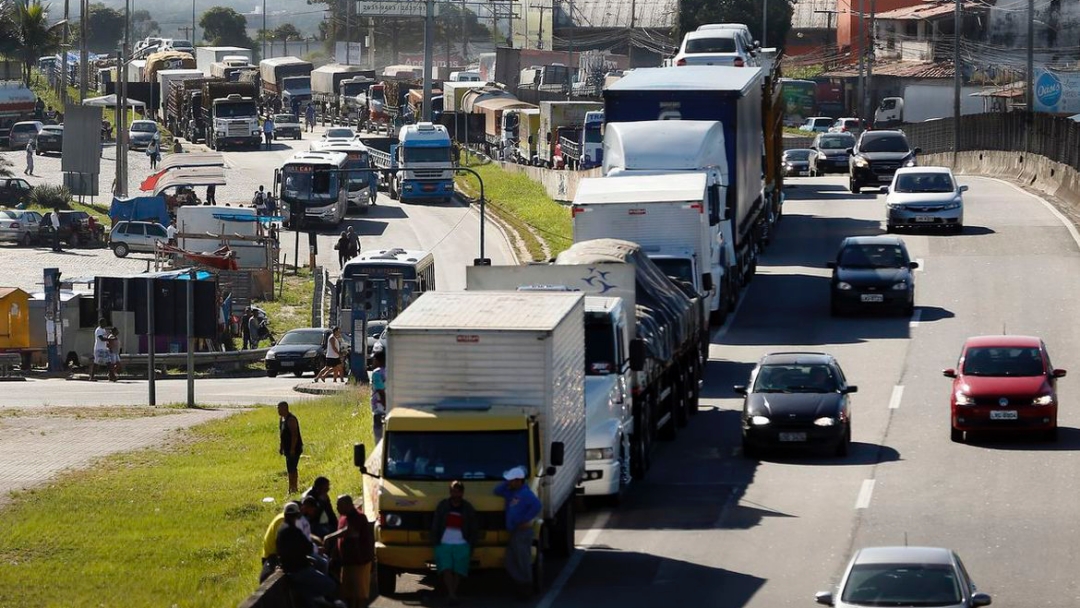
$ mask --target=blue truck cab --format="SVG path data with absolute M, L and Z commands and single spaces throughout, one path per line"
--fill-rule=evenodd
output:
M 393 155 L 397 172 L 395 183 L 391 188 L 403 202 L 411 201 L 434 200 L 449 203 L 454 195 L 454 170 L 452 158 L 451 140 L 445 126 L 426 122 L 403 126 L 399 133 L 399 140 Z

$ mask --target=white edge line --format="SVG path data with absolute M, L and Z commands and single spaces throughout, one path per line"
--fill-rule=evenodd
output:
M 556 579 L 535 608 L 550 608 L 554 605 L 555 601 L 581 562 L 588 549 L 595 544 L 600 534 L 606 526 L 611 516 L 612 510 L 601 512 L 592 528 L 588 530 L 582 540 Z
M 1051 203 L 1040 196 L 1032 193 L 1024 189 L 1018 185 L 1010 181 L 992 177 L 982 176 L 977 176 L 996 181 L 1006 184 L 1021 193 L 1036 199 L 1046 207 L 1059 221 L 1063 223 L 1069 232 L 1077 246 L 1080 247 L 1080 233 L 1074 223 Z
M 864 509 L 869 508 L 876 480 L 868 479 L 863 481 L 863 482 L 858 495 L 855 506 L 856 509 Z
M 898 409 L 900 406 L 903 394 L 904 389 L 903 385 L 896 385 L 893 389 L 890 399 L 889 404 L 889 409 Z
M 719 341 L 728 332 L 742 305 L 749 290 L 749 285 L 742 289 L 734 310 L 730 312 L 724 324 L 719 327 L 712 332 L 710 338 L 710 342 Z
M 913 313 L 911 319 L 909 323 L 909 326 L 916 327 L 920 324 L 922 311 L 920 308 L 916 308 Z

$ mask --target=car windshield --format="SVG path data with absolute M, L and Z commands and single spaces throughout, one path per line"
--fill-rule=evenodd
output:
M 845 150 L 854 146 L 855 142 L 854 137 L 824 137 L 819 140 L 818 148 L 824 150 Z
M 837 391 L 838 385 L 837 380 L 829 366 L 825 364 L 770 364 L 761 366 L 758 371 L 753 390 L 756 393 L 824 393 Z
M 355 136 L 354 132 L 350 129 L 329 129 L 326 133 L 326 139 L 334 138 L 351 139 Z
M 906 266 L 909 260 L 903 249 L 897 245 L 849 245 L 842 250 L 839 260 L 839 266 L 846 268 L 862 268 L 866 269 L 883 268 L 898 268 Z
M 12 133 L 24 133 L 37 132 L 38 130 L 37 126 L 33 124 L 17 124 L 12 127 Z
M 785 160 L 794 161 L 807 161 L 811 153 L 811 150 L 806 150 L 800 149 L 798 150 L 790 150 L 784 153 Z
M 321 346 L 323 334 L 323 330 L 316 330 L 314 331 L 308 330 L 306 331 L 291 331 L 286 333 L 278 342 L 279 345 L 306 345 Z
M 1045 369 L 1039 347 L 975 347 L 967 350 L 964 359 L 963 374 L 974 376 L 1002 376 L 1031 377 L 1044 375 Z
M 945 564 L 857 564 L 852 569 L 845 584 L 841 598 L 843 602 L 861 606 L 885 606 L 926 607 L 955 605 L 963 600 L 959 582 L 953 568 Z
M 908 143 L 903 136 L 895 135 L 886 135 L 882 136 L 865 136 L 859 148 L 861 152 L 901 152 L 905 153 L 910 151 Z
M 153 133 L 157 131 L 157 127 L 156 124 L 148 122 L 134 122 L 131 126 L 130 130 L 134 132 L 146 132 Z
M 737 52 L 736 44 L 734 39 L 729 37 L 718 37 L 716 38 L 701 38 L 691 39 L 686 42 L 685 53 L 732 53 Z
M 275 123 L 291 123 L 296 122 L 291 114 L 276 114 L 272 116 Z
M 508 431 L 458 432 L 386 432 L 386 467 L 384 473 L 385 479 L 402 480 L 502 480 L 503 472 L 517 466 L 527 465 L 529 458 L 529 445 L 527 432 L 523 430 Z
M 900 193 L 952 193 L 955 189 L 951 177 L 946 173 L 905 173 L 896 176 L 896 184 L 893 190 Z

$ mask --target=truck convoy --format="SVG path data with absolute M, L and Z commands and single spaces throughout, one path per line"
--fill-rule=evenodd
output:
M 260 132 L 256 97 L 257 91 L 253 83 L 212 81 L 203 83 L 201 94 L 202 110 L 202 123 L 208 148 L 219 150 L 231 147 L 246 147 L 257 150 L 260 144 Z
M 354 99 L 368 87 L 374 80 L 374 71 L 363 69 L 359 67 L 339 64 L 329 64 L 315 69 L 311 73 L 311 83 L 312 99 L 319 104 L 325 104 L 329 111 L 330 116 L 336 119 L 342 116 L 343 106 L 350 97 Z M 357 107 L 352 103 L 353 108 Z
M 295 98 L 302 104 L 311 99 L 311 73 L 314 67 L 311 63 L 292 56 L 263 59 L 259 65 L 263 93 L 270 97 L 278 97 L 282 102 L 282 107 L 287 109 L 292 107 L 292 102 Z
M 449 203 L 454 195 L 454 169 L 451 154 L 451 141 L 446 127 L 428 122 L 402 126 L 396 143 L 391 143 L 388 150 L 377 149 L 378 140 L 369 141 L 369 153 L 375 167 L 398 170 L 391 174 L 383 173 L 383 179 L 391 198 L 406 202 L 432 200 Z
M 220 46 L 218 47 L 197 47 L 195 55 L 196 63 L 196 68 L 203 72 L 207 76 L 215 76 L 212 72 L 214 64 L 220 63 L 224 62 L 227 58 L 233 61 L 243 61 L 249 65 L 252 58 L 252 51 L 246 48 L 230 46 Z
M 541 514 L 534 523 L 534 582 L 543 584 L 541 551 L 564 558 L 573 551 L 575 525 L 574 492 L 585 470 L 584 337 L 584 296 L 579 293 L 426 292 L 388 324 L 387 377 L 387 409 L 383 437 L 368 458 L 363 445 L 356 446 L 353 460 L 363 473 L 364 511 L 375 521 L 376 579 L 381 594 L 393 593 L 400 572 L 428 573 L 434 546 L 428 537 L 433 513 L 451 479 L 470 483 L 469 498 L 477 513 L 479 539 L 470 554 L 474 569 L 502 569 L 509 535 L 505 528 L 504 500 L 492 493 L 506 471 L 519 466 L 527 470 L 526 482 L 542 503 Z
M 561 155 L 567 168 L 573 170 L 585 170 L 600 166 L 602 159 L 602 130 L 604 123 L 604 111 L 590 111 L 585 114 L 583 124 L 579 127 L 573 127 L 561 132 L 559 140 Z
M 604 110 L 604 105 L 598 102 L 560 101 L 541 101 L 539 105 L 540 113 L 540 118 L 538 144 L 538 157 L 540 164 L 550 168 L 555 165 L 557 145 L 564 130 L 576 128 L 580 130 L 585 121 L 585 117 L 588 112 Z M 613 122 L 609 116 L 608 121 Z

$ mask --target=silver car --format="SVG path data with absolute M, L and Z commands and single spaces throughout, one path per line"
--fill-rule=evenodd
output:
M 960 558 L 954 551 L 942 548 L 901 546 L 865 548 L 856 552 L 846 569 L 836 590 L 816 593 L 816 603 L 839 608 L 852 608 L 868 606 L 888 606 L 892 608 L 904 608 L 932 606 L 942 608 L 972 608 L 991 605 L 992 601 L 990 595 L 978 591 Z
M 890 232 L 900 227 L 943 228 L 958 233 L 962 232 L 964 212 L 962 194 L 969 188 L 965 185 L 957 185 L 952 171 L 946 167 L 911 167 L 898 169 L 888 190 L 886 201 L 886 231 Z
M 151 120 L 134 120 L 129 130 L 129 138 L 128 145 L 130 149 L 137 150 L 145 150 L 155 138 L 160 138 L 160 136 L 157 124 Z
M 45 124 L 40 121 L 22 121 L 14 124 L 11 128 L 9 134 L 9 147 L 14 150 L 25 148 L 30 140 L 35 140 Z
M 130 251 L 155 253 L 158 243 L 164 244 L 168 243 L 167 229 L 159 223 L 139 221 L 122 221 L 116 223 L 110 234 L 110 245 L 116 256 L 121 258 L 127 256 Z
M 21 245 L 27 246 L 31 245 L 39 233 L 43 215 L 35 211 L 0 209 L 0 241 L 16 242 Z

